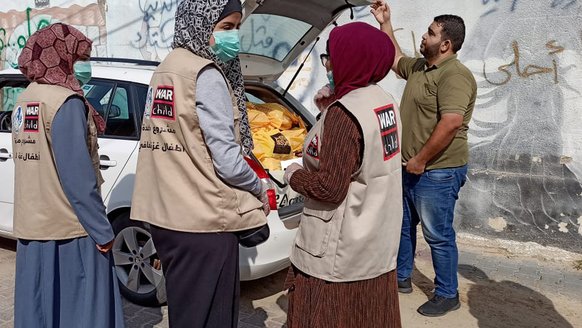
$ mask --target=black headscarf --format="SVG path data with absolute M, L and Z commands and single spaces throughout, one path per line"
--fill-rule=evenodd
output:
M 242 5 L 240 1 L 241 0 L 229 0 L 225 6 L 221 14 L 218 19 L 218 21 L 222 20 L 224 18 L 233 13 L 238 12 L 242 14 Z

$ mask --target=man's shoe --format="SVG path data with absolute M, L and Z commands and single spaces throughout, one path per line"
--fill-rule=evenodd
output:
M 412 293 L 412 289 L 411 278 L 409 277 L 402 281 L 398 281 L 398 291 L 401 293 L 407 294 Z
M 454 298 L 447 298 L 440 296 L 436 295 L 430 300 L 425 303 L 416 310 L 421 314 L 425 316 L 434 317 L 442 316 L 451 311 L 456 310 L 460 308 L 459 295 L 458 297 L 458 293 Z

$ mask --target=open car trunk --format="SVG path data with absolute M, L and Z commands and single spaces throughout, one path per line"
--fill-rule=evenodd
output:
M 240 56 L 243 73 L 248 80 L 253 80 L 273 82 L 278 79 L 281 75 L 320 34 L 324 29 L 338 18 L 340 14 L 354 6 L 362 6 L 371 4 L 366 0 L 250 0 L 246 0 L 245 5 L 245 19 L 240 31 L 241 41 L 241 52 Z
M 298 57 L 321 33 L 329 25 L 335 21 L 342 12 L 354 6 L 370 5 L 367 0 L 296 0 L 292 1 L 272 0 L 246 0 L 245 5 L 245 19 L 240 31 L 241 41 L 241 61 L 243 73 L 247 82 L 246 88 L 248 113 L 255 146 L 253 153 L 268 172 L 275 185 L 279 215 L 283 219 L 301 211 L 304 199 L 284 182 L 283 178 L 286 161 L 300 160 L 305 137 L 314 122 L 313 114 L 297 112 L 291 109 L 303 109 L 302 105 L 289 103 L 289 97 L 281 96 L 281 92 L 269 89 L 264 85 L 273 84 Z

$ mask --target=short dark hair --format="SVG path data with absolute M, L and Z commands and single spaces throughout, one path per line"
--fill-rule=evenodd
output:
M 461 49 L 465 36 L 465 25 L 463 20 L 461 17 L 454 15 L 441 15 L 434 18 L 435 22 L 442 27 L 441 36 L 442 34 L 442 40 L 450 40 L 452 44 L 454 54 Z

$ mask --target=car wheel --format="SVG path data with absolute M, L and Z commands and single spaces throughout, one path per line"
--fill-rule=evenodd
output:
M 130 220 L 129 215 L 129 211 L 121 214 L 111 222 L 115 234 L 115 238 L 112 249 L 116 273 L 119 281 L 121 294 L 130 301 L 137 304 L 148 306 L 158 306 L 164 304 L 166 301 L 165 281 L 158 256 L 150 233 L 146 226 L 142 222 Z

